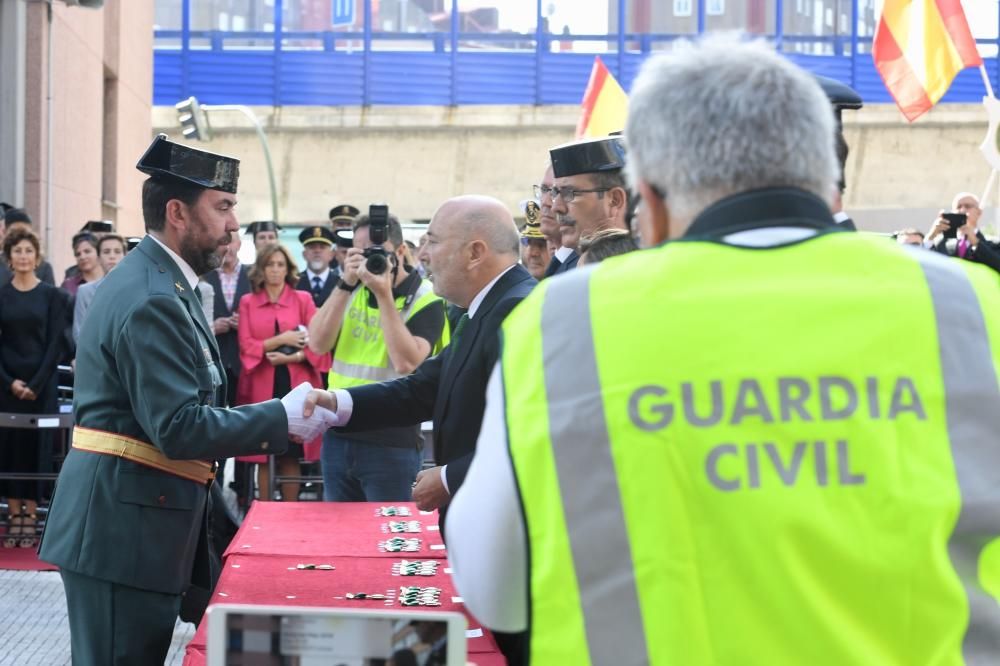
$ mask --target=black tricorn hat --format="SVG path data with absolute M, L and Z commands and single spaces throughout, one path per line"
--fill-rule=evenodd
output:
M 819 75 L 814 75 L 830 102 L 834 108 L 836 118 L 839 124 L 841 118 L 841 111 L 844 109 L 859 109 L 863 107 L 863 101 L 859 94 L 853 89 L 847 85 L 837 80 L 827 77 Z
M 560 145 L 550 150 L 550 155 L 554 177 L 558 178 L 588 173 L 611 171 L 621 169 L 625 163 L 625 144 L 623 138 L 616 136 L 592 139 Z
M 275 222 L 271 221 L 255 221 L 250 223 L 244 233 L 256 237 L 257 233 L 271 231 L 276 233 L 281 230 L 282 227 Z
M 333 231 L 325 226 L 315 225 L 304 228 L 300 233 L 298 237 L 300 241 L 304 246 L 309 244 L 318 242 L 333 246 L 335 243 L 336 238 Z
M 229 157 L 212 153 L 169 141 L 165 134 L 158 134 L 135 166 L 138 170 L 151 176 L 192 184 L 208 189 L 218 190 L 236 194 L 239 174 L 239 160 Z
M 329 216 L 330 221 L 336 223 L 338 222 L 353 223 L 354 218 L 360 214 L 360 210 L 356 207 L 348 204 L 341 204 L 330 209 Z
M 127 245 L 127 251 L 130 251 L 137 247 L 142 240 L 142 237 L 129 237 L 126 239 Z
M 103 233 L 112 233 L 114 229 L 113 221 L 105 220 L 91 220 L 86 222 L 80 230 L 80 232 Z

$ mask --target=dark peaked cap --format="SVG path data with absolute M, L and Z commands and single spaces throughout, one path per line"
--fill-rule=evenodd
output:
M 140 171 L 154 177 L 192 184 L 208 189 L 218 190 L 236 194 L 239 174 L 239 160 L 229 157 L 207 152 L 169 141 L 166 135 L 160 134 L 153 141 L 138 162 L 136 168 Z
M 560 145 L 550 150 L 550 155 L 554 177 L 558 178 L 588 173 L 611 171 L 621 169 L 625 163 L 625 144 L 623 138 L 616 136 L 592 139 Z

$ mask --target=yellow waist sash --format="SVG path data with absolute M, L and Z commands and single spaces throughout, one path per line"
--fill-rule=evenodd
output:
M 198 483 L 208 483 L 215 478 L 216 464 L 198 460 L 174 460 L 167 457 L 157 448 L 149 443 L 119 434 L 74 426 L 72 447 L 94 453 L 117 456 L 154 469 Z

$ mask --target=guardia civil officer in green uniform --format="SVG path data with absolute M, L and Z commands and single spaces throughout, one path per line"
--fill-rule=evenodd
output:
M 1000 289 L 989 269 L 849 231 L 835 223 L 830 208 L 838 175 L 831 108 L 814 79 L 764 44 L 719 37 L 648 60 L 632 88 L 626 132 L 630 183 L 643 196 L 639 224 L 646 249 L 544 281 L 504 323 L 502 354 L 487 393 L 487 409 L 469 476 L 452 502 L 446 533 L 459 591 L 471 613 L 492 629 L 529 632 L 530 664 L 1000 664 L 1000 416 Z
M 205 526 L 208 491 L 216 472 L 213 460 L 241 455 L 284 452 L 288 443 L 289 417 L 279 399 L 227 410 L 225 378 L 215 340 L 198 299 L 197 276 L 218 266 L 231 234 L 239 231 L 234 211 L 239 161 L 174 144 L 159 135 L 136 167 L 150 176 L 143 186 L 143 210 L 147 235 L 103 282 L 80 336 L 77 354 L 73 445 L 61 469 L 40 550 L 40 559 L 58 565 L 65 585 L 74 665 L 163 664 L 184 591 L 191 583 L 211 589 Z

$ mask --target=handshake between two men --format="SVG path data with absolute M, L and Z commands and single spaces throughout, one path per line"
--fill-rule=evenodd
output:
M 315 388 L 307 382 L 302 382 L 281 399 L 288 421 L 288 430 L 291 440 L 300 443 L 312 440 L 330 428 L 341 424 L 337 416 L 337 401 L 335 393 Z M 413 485 L 413 499 L 421 510 L 435 510 L 446 504 L 451 497 L 442 480 L 441 467 L 436 467 L 419 472 Z

